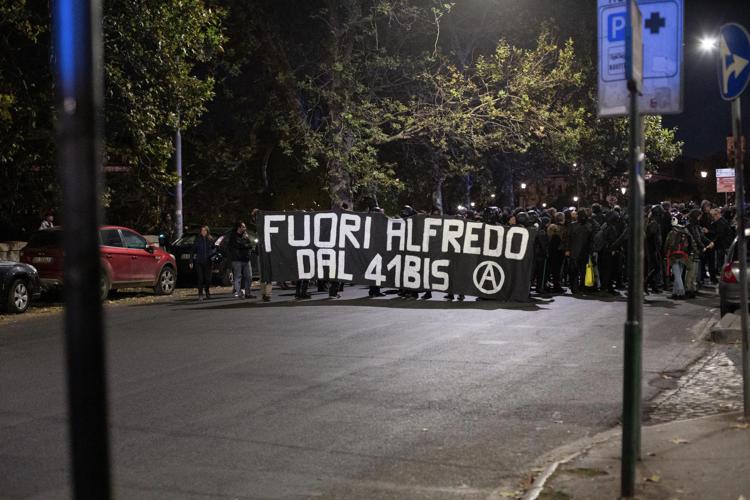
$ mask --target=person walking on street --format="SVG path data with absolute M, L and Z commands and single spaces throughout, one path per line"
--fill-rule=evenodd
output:
M 200 233 L 196 238 L 191 251 L 191 260 L 189 265 L 190 269 L 194 269 L 196 273 L 198 293 L 198 300 L 204 300 L 204 289 L 206 299 L 210 299 L 210 285 L 212 274 L 212 263 L 211 259 L 215 251 L 214 240 L 211 236 L 208 226 L 205 225 L 200 228 Z
M 252 271 L 250 263 L 251 254 L 253 245 L 247 232 L 245 222 L 239 221 L 235 225 L 228 242 L 229 255 L 232 263 L 232 267 L 234 278 L 234 296 L 240 298 L 255 298 L 251 293 L 252 277 Z
M 687 229 L 679 225 L 678 218 L 672 217 L 672 230 L 668 233 L 665 244 L 665 252 L 667 259 L 668 267 L 672 270 L 673 286 L 672 299 L 684 299 L 686 292 L 683 280 L 683 272 L 686 268 L 695 251 L 695 244 L 692 237 Z
M 714 242 L 715 254 L 715 260 L 714 273 L 711 277 L 712 283 L 718 283 L 718 274 L 724 264 L 725 255 L 731 244 L 734 236 L 732 228 L 726 218 L 723 217 L 720 209 L 716 208 L 711 210 L 711 216 L 713 221 L 711 225 L 711 229 L 709 234 L 713 235 L 712 241 Z

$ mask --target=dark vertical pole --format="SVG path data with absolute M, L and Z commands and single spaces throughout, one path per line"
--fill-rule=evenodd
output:
M 630 227 L 628 257 L 628 296 L 627 319 L 624 329 L 624 375 L 623 398 L 623 418 L 621 488 L 622 497 L 632 497 L 635 493 L 636 461 L 640 458 L 642 350 L 643 259 L 643 209 L 644 185 L 642 168 L 643 154 L 641 143 L 641 121 L 638 105 L 638 93 L 634 88 L 630 93 L 630 138 L 631 166 L 629 183 L 630 199 L 628 210 Z
M 57 140 L 59 175 L 63 190 L 65 273 L 65 333 L 66 341 L 68 397 L 74 497 L 82 499 L 106 499 L 110 497 L 110 488 L 104 344 L 100 295 L 100 261 L 98 236 L 99 214 L 99 173 L 102 162 L 101 128 L 103 95 L 101 57 L 102 48 L 101 29 L 101 6 L 99 0 L 57 0 L 53 2 L 54 50 L 57 102 Z
M 750 364 L 748 334 L 748 301 L 747 278 L 747 249 L 746 240 L 743 236 L 745 232 L 745 197 L 743 153 L 741 141 L 742 134 L 741 117 L 741 105 L 740 96 L 732 101 L 732 117 L 733 139 L 735 143 L 735 183 L 737 218 L 738 248 L 739 262 L 740 300 L 740 311 L 742 342 L 742 347 L 744 416 L 750 419 Z
M 181 131 L 179 125 L 178 125 L 175 138 L 175 159 L 177 178 L 175 220 L 176 229 L 175 238 L 178 239 L 182 237 L 184 225 L 183 212 L 183 190 L 182 167 L 182 150 Z

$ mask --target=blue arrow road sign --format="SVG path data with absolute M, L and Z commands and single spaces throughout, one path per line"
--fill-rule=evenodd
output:
M 719 85 L 722 98 L 726 100 L 732 100 L 740 96 L 747 86 L 750 79 L 750 36 L 743 26 L 735 23 L 729 23 L 721 26 L 719 43 L 720 49 L 719 74 Z

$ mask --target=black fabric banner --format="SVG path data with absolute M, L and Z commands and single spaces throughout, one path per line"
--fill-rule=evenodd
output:
M 315 278 L 386 287 L 447 292 L 477 296 L 505 301 L 528 301 L 533 261 L 533 249 L 536 230 L 532 229 L 485 224 L 456 217 L 436 217 L 420 215 L 405 219 L 387 217 L 378 213 L 358 213 L 343 211 L 322 212 L 260 212 L 257 218 L 258 242 L 262 281 L 290 281 Z

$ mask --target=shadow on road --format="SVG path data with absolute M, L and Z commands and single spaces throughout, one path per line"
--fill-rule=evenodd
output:
M 357 298 L 332 300 L 325 298 L 301 301 L 291 300 L 274 301 L 267 303 L 260 302 L 256 299 L 250 300 L 241 300 L 234 298 L 224 300 L 220 299 L 214 299 L 210 302 L 199 306 L 196 301 L 181 301 L 178 305 L 191 306 L 183 309 L 188 310 L 224 310 L 250 308 L 320 307 L 332 306 L 343 307 L 379 307 L 403 309 L 443 310 L 447 309 L 464 310 L 468 309 L 491 310 L 514 310 L 535 311 L 544 309 L 549 302 L 536 299 L 526 303 L 510 302 L 500 302 L 488 300 L 477 301 L 473 300 L 457 301 L 420 300 L 397 298 L 376 298 L 361 297 Z M 320 292 L 321 297 L 326 294 Z

